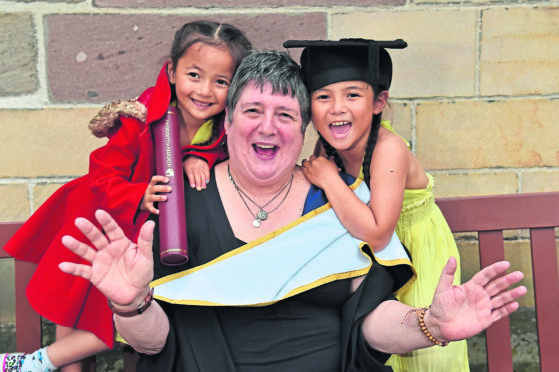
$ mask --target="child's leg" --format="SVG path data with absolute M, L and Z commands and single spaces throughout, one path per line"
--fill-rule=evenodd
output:
M 56 366 L 61 367 L 61 371 L 66 372 L 81 372 L 81 360 L 88 357 L 109 349 L 99 338 L 92 333 L 83 330 L 64 327 L 56 325 L 56 341 L 47 347 L 47 353 L 51 362 Z

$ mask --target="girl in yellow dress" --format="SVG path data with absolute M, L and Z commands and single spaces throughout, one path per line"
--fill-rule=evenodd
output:
M 437 274 L 443 268 L 450 256 L 460 259 L 453 236 L 441 212 L 434 202 L 433 181 L 409 149 L 408 143 L 395 134 L 387 121 L 381 122 L 382 111 L 387 103 L 392 75 L 392 62 L 386 48 L 404 48 L 408 45 L 401 39 L 387 42 L 359 39 L 343 39 L 339 41 L 287 41 L 284 47 L 305 47 L 301 57 L 301 64 L 311 94 L 312 120 L 320 136 L 314 156 L 303 161 L 303 172 L 312 183 L 323 189 L 336 214 L 352 235 L 369 243 L 375 252 L 381 251 L 388 243 L 394 231 L 409 250 L 417 276 L 416 280 L 398 293 L 399 300 L 413 307 L 421 308 L 430 305 L 438 280 Z M 469 371 L 466 340 L 440 347 L 424 349 L 401 355 L 393 355 L 388 363 L 397 371 L 431 372 L 440 371 Z M 339 170 L 363 179 L 372 191 L 368 206 L 361 202 L 338 175 Z M 459 284 L 460 274 L 458 270 L 453 284 Z

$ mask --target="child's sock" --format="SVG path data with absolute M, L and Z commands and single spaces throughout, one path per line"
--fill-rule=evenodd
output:
M 50 372 L 54 371 L 57 367 L 53 365 L 48 357 L 46 350 L 46 346 L 30 354 L 23 354 L 22 357 L 20 371 L 23 372 Z
M 8 353 L 0 355 L 0 372 L 18 372 L 21 370 L 21 366 L 22 360 L 25 354 L 21 353 Z

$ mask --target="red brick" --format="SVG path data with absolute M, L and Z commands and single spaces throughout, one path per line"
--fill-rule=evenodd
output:
M 331 6 L 355 6 L 394 5 L 401 5 L 405 4 L 405 0 L 284 0 L 280 2 L 276 0 L 213 0 L 209 6 L 207 0 L 192 0 L 187 3 L 188 6 L 205 8 L 224 7 L 229 7 L 233 8 L 253 6 L 269 8 L 287 6 L 320 6 L 324 8 Z M 148 1 L 130 0 L 95 0 L 95 6 L 104 7 L 136 7 L 138 8 L 185 7 L 185 2 L 181 0 L 152 0 Z
M 153 85 L 160 69 L 167 57 L 176 31 L 185 23 L 202 17 L 139 15 L 55 15 L 47 17 L 48 36 L 48 81 L 54 102 L 104 102 L 117 99 L 131 98 L 137 96 L 146 88 Z M 326 38 L 326 16 L 319 13 L 307 13 L 300 15 L 285 15 L 271 14 L 250 16 L 246 15 L 213 15 L 204 18 L 233 24 L 243 30 L 256 48 L 281 49 L 283 41 L 292 38 Z

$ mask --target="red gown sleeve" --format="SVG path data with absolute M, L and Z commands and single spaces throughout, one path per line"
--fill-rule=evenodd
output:
M 90 158 L 90 188 L 100 202 L 100 207 L 111 213 L 118 223 L 128 226 L 134 225 L 136 215 L 150 179 L 150 171 L 148 166 L 139 160 L 142 149 L 142 142 L 139 137 L 146 125 L 137 120 L 122 118 L 123 125 L 110 138 L 107 144 L 91 153 Z

